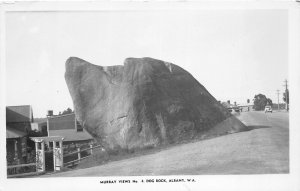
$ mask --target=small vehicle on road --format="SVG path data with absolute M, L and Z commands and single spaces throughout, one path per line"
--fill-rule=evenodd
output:
M 265 106 L 265 111 L 264 109 L 265 113 L 270 112 L 272 113 L 272 107 L 270 106 Z

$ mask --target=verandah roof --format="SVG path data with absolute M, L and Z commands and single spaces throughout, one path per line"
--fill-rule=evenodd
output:
M 26 133 L 12 128 L 7 126 L 6 127 L 6 137 L 7 139 L 14 138 L 18 138 L 25 137 L 26 135 Z

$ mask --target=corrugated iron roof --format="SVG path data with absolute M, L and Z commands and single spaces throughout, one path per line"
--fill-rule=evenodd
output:
M 12 122 L 33 122 L 33 118 L 32 109 L 30 105 L 23 105 L 19 106 L 7 106 L 6 109 L 6 121 L 7 123 Z
M 10 127 L 6 126 L 6 137 L 7 139 L 12 138 L 18 138 L 26 136 L 26 133 L 21 131 L 19 131 Z
M 64 137 L 64 141 L 75 141 L 92 140 L 93 138 L 84 128 L 83 131 L 77 131 L 76 128 L 76 118 L 75 113 L 70 113 L 72 114 L 68 114 L 55 116 L 48 117 L 48 125 L 49 123 L 48 132 L 48 136 L 60 136 Z

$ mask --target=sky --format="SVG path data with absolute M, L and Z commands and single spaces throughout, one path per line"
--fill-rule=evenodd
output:
M 276 89 L 280 90 L 280 103 L 282 98 L 284 80 L 288 78 L 288 15 L 286 10 L 244 10 L 214 10 L 182 11 L 178 10 L 168 11 L 108 11 L 86 12 L 7 12 L 6 17 L 6 40 L 5 45 L 6 67 L 6 105 L 32 105 L 34 117 L 45 117 L 47 110 L 54 110 L 54 114 L 69 108 L 73 108 L 73 103 L 64 79 L 65 61 L 71 56 L 76 56 L 96 65 L 106 66 L 113 65 L 122 65 L 126 57 L 150 57 L 166 61 L 180 66 L 189 72 L 218 100 L 245 103 L 247 99 L 253 100 L 255 94 L 262 93 L 277 103 Z

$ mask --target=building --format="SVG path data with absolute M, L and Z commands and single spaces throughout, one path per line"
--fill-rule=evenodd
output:
M 284 103 L 279 103 L 279 106 L 278 103 L 273 103 L 272 105 L 272 109 L 275 110 L 279 110 L 277 109 L 281 110 L 285 110 L 286 108 L 286 104 Z
M 64 137 L 63 143 L 64 145 L 73 144 L 90 144 L 94 140 L 92 136 L 86 131 L 76 119 L 75 113 L 71 113 L 71 114 L 52 116 L 48 116 L 47 121 L 47 132 L 48 136 L 60 136 Z
M 47 118 L 38 118 L 34 120 L 36 121 L 35 122 L 31 124 L 32 130 L 40 133 L 42 137 L 43 136 L 48 136 L 47 127 Z
M 238 113 L 239 109 L 237 106 L 238 105 L 230 104 L 230 102 L 222 102 L 221 104 L 226 108 L 228 108 L 226 109 L 230 112 L 237 111 Z
M 23 105 L 21 106 L 7 106 L 6 109 L 6 142 L 7 160 L 8 164 L 17 164 L 26 162 L 27 158 L 27 137 L 28 133 L 31 129 L 31 123 L 33 122 L 33 118 L 32 107 L 29 105 Z
M 240 112 L 249 111 L 253 111 L 253 104 L 249 103 L 241 104 L 231 104 L 228 102 L 222 102 L 222 105 L 226 108 L 231 112 L 234 110 L 237 111 L 242 111 Z
M 225 108 L 229 109 L 233 107 L 235 106 L 232 104 L 229 103 L 231 102 L 223 102 L 221 103 Z
M 253 111 L 253 107 L 254 105 L 250 103 L 249 104 L 247 103 L 243 104 L 240 104 L 236 105 L 241 109 L 239 110 L 243 112 L 244 111 Z
M 6 141 L 7 161 L 9 165 L 14 164 L 18 164 L 26 162 L 27 158 L 27 138 L 26 136 L 27 134 L 21 131 L 19 131 L 9 127 L 7 127 L 6 130 Z
M 16 130 L 27 133 L 31 130 L 31 123 L 33 123 L 34 122 L 32 108 L 30 105 L 23 105 L 19 106 L 7 106 L 6 109 L 6 125 Z

